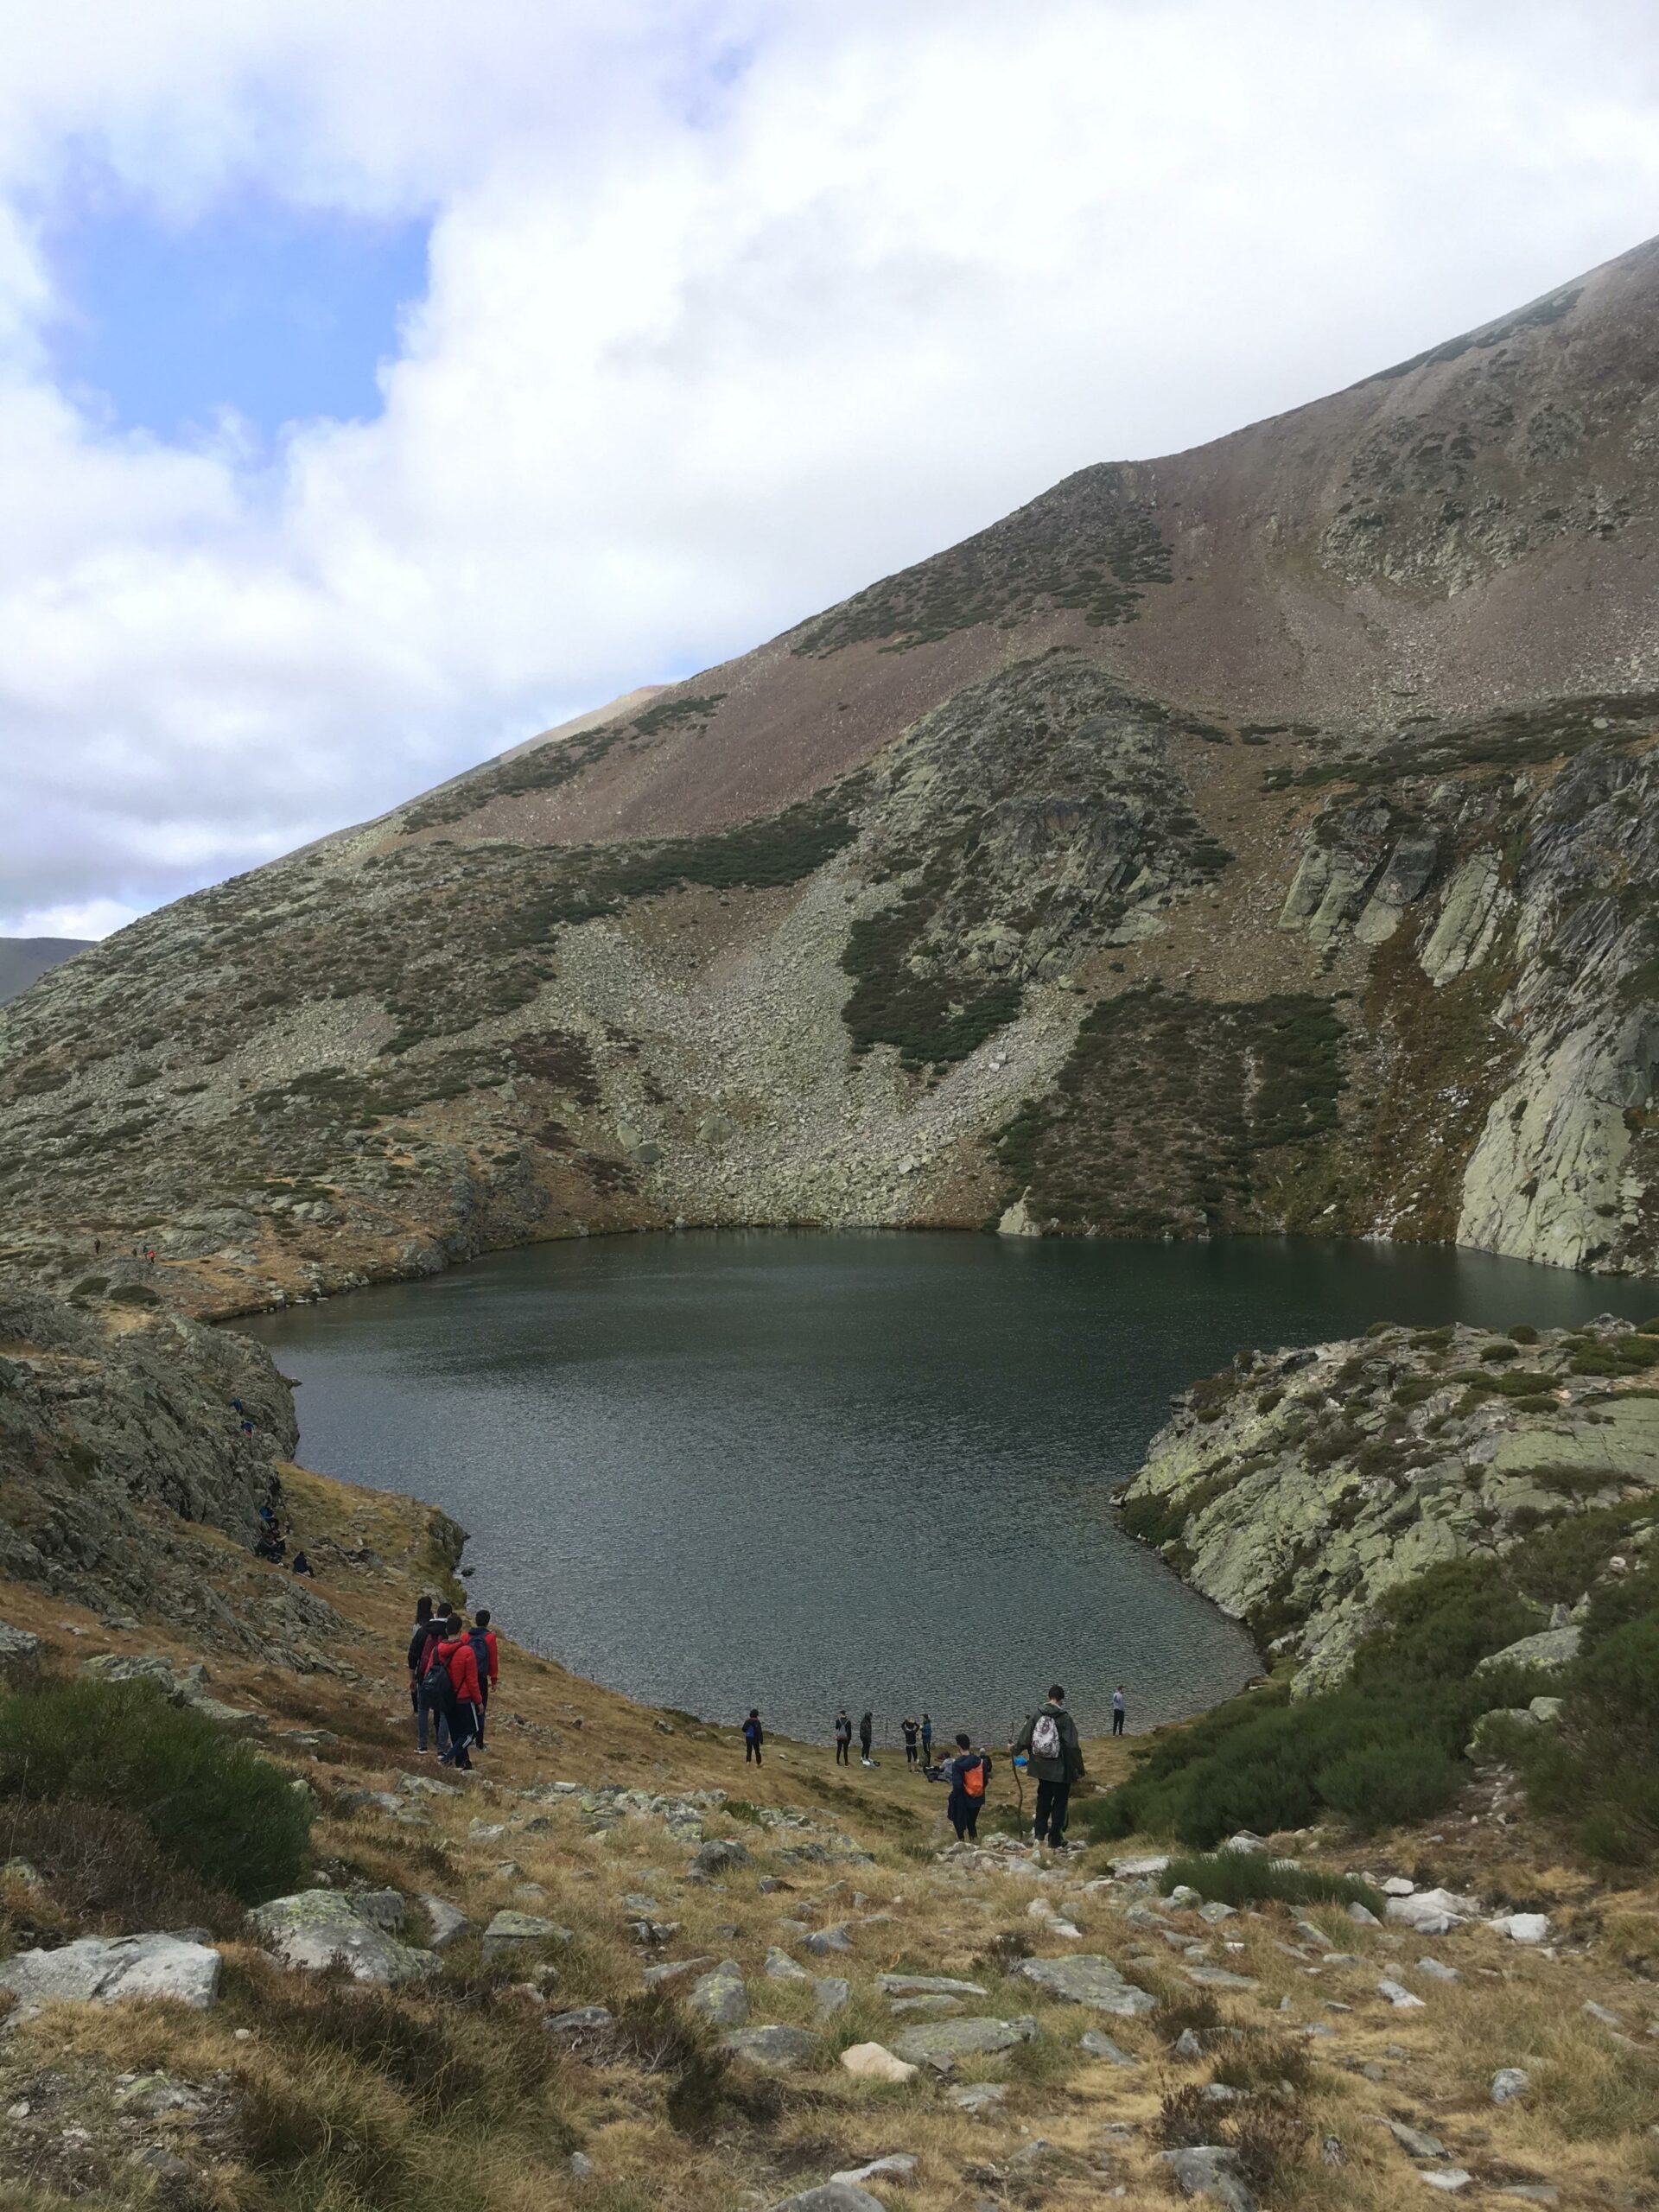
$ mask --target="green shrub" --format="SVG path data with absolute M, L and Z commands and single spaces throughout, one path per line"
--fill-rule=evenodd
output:
M 1512 1587 L 1503 1563 L 1490 1557 L 1466 1557 L 1438 1565 L 1387 1594 L 1377 1610 L 1377 1623 L 1357 1645 L 1350 1679 L 1354 1688 L 1386 1696 L 1415 1686 L 1432 1690 L 1467 1680 L 1478 1661 L 1523 1637 L 1538 1626 L 1535 1612 Z
M 1314 1783 L 1322 1802 L 1367 1830 L 1421 1819 L 1440 1811 L 1456 1795 L 1462 1779 L 1456 1758 L 1442 1745 L 1411 1734 L 1395 1734 L 1388 1738 L 1357 1743 L 1317 1772 Z
M 1506 1340 L 1498 1340 L 1486 1344 L 1480 1349 L 1479 1357 L 1484 1363 L 1500 1363 L 1513 1360 L 1520 1355 L 1517 1344 Z
M 1364 1883 L 1352 1878 L 1307 1870 L 1257 1852 L 1223 1851 L 1173 1858 L 1160 1879 L 1161 1892 L 1166 1896 L 1181 1885 L 1197 1890 L 1205 1899 L 1241 1907 L 1268 1899 L 1296 1904 L 1359 1903 L 1382 1918 L 1385 1902 Z
M 1510 1327 L 1506 1333 L 1516 1344 L 1529 1345 L 1535 1344 L 1539 1339 L 1539 1331 L 1532 1325 L 1522 1323 Z
M 7 1696 L 0 1703 L 0 1798 L 36 1801 L 73 1797 L 124 1808 L 140 1817 L 164 1855 L 207 1884 L 251 1904 L 296 1885 L 306 1861 L 310 1813 L 276 1769 L 202 1716 L 169 1704 L 154 1684 L 73 1681 Z

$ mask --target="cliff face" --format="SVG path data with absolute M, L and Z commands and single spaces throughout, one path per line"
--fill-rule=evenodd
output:
M 1568 1573 L 1555 1614 L 1541 1611 L 1536 1628 L 1571 1624 L 1575 1604 L 1609 1555 L 1644 1550 L 1659 1507 L 1659 1334 L 1608 1321 L 1576 1332 L 1376 1329 L 1363 1339 L 1276 1354 L 1240 1353 L 1234 1366 L 1187 1392 L 1122 1497 L 1126 1524 L 1230 1613 L 1246 1618 L 1264 1646 L 1299 1659 L 1298 1689 L 1322 1688 L 1339 1677 L 1382 1593 L 1446 1560 L 1505 1552 L 1543 1529 L 1579 1525 L 1583 1542 L 1560 1548 L 1562 1560 L 1582 1569 L 1582 1588 Z
M 1659 987 L 1652 747 L 1659 730 L 1659 629 L 1651 620 L 1659 385 L 1659 251 L 1649 246 L 1414 363 L 1186 456 L 1085 471 L 989 530 L 737 661 L 531 742 L 372 823 L 154 915 L 42 982 L 0 1016 L 0 1187 L 10 1261 L 49 1285 L 147 1283 L 176 1306 L 220 1312 L 402 1273 L 528 1237 L 675 1221 L 1001 1224 L 1010 1231 L 1179 1235 L 1279 1228 L 1444 1239 L 1604 1270 L 1659 1268 L 1652 1096 Z

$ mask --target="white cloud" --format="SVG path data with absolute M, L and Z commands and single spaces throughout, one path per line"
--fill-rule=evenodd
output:
M 1306 0 L 907 0 L 761 7 L 739 0 L 499 0 L 467 10 L 410 0 L 61 2 L 11 23 L 0 132 L 0 707 L 10 804 L 0 828 L 0 928 L 72 911 L 107 919 L 304 841 L 620 690 L 716 658 L 973 528 L 1087 461 L 1174 449 L 1332 388 L 1528 297 L 1643 236 L 1659 181 L 1659 85 L 1645 10 L 1602 0 L 1575 12 L 1452 0 L 1333 10 Z M 272 459 L 226 435 L 190 450 L 114 435 L 50 387 L 38 336 L 53 291 L 30 213 L 87 172 L 181 220 L 249 181 L 307 204 L 433 217 L 430 283 L 385 373 L 385 412 L 372 424 L 307 424 Z

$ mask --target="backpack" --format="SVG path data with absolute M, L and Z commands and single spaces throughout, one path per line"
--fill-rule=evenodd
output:
M 983 1798 L 986 1787 L 986 1764 L 982 1755 L 971 1766 L 964 1769 L 962 1775 L 961 1785 L 963 1795 L 971 1798 Z
M 1041 1759 L 1057 1759 L 1062 1756 L 1062 1741 L 1055 1716 L 1046 1711 L 1034 1718 L 1030 1745 L 1031 1757 Z

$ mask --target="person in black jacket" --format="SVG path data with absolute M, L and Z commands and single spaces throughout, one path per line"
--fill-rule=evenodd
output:
M 1071 1786 L 1085 1772 L 1076 1723 L 1065 1707 L 1065 1689 L 1052 1684 L 1043 1708 L 1027 1718 L 1011 1750 L 1027 1754 L 1028 1770 L 1038 1782 L 1033 1840 L 1040 1846 L 1046 1840 L 1054 1849 L 1064 1849 Z
M 764 1735 L 758 1708 L 751 1708 L 743 1726 L 742 1732 L 746 1746 L 746 1765 L 751 1762 L 759 1766 L 763 1764 Z
M 873 1738 L 873 1713 L 868 1709 L 861 1717 L 859 1726 L 859 1736 L 861 1764 L 868 1767 L 874 1764 L 871 1751 Z
M 416 1623 L 410 1637 L 410 1710 L 414 1713 L 421 1750 L 424 1752 L 427 1746 L 427 1718 L 420 1708 L 420 1658 L 427 1647 L 427 1638 L 431 1633 L 431 1599 L 428 1597 L 416 1597 Z
M 846 1765 L 849 1764 L 849 1751 L 852 1736 L 852 1725 L 844 1707 L 839 1709 L 835 1721 L 834 1732 L 836 1764 Z

